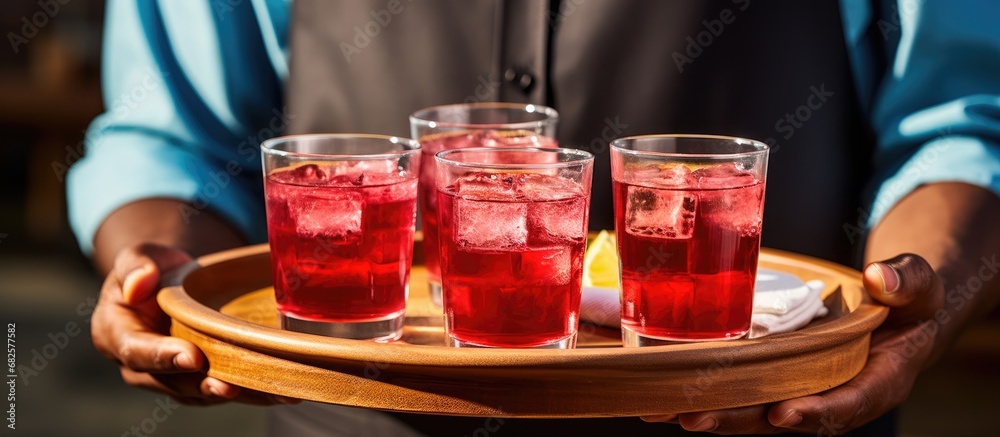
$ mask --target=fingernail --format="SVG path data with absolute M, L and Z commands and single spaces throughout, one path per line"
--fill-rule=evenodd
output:
M 898 273 L 891 267 L 883 263 L 875 263 L 877 273 L 878 273 L 882 281 L 884 293 L 892 293 L 897 291 L 901 282 Z
M 712 431 L 718 427 L 718 423 L 713 417 L 708 417 L 699 422 L 687 430 L 691 431 L 708 432 Z
M 794 410 L 791 410 L 784 416 L 774 425 L 778 427 L 789 428 L 796 426 L 802 422 L 803 418 L 801 414 Z
M 294 405 L 295 404 L 301 403 L 301 399 L 287 398 L 289 397 L 279 396 L 275 395 L 274 398 L 277 402 L 284 404 Z
M 146 264 L 129 272 L 126 276 L 122 284 L 122 291 L 126 302 L 132 302 L 134 291 L 135 293 L 135 284 L 142 276 L 151 272 L 153 267 L 148 264 Z
M 184 370 L 197 370 L 196 364 L 192 355 L 185 353 L 180 353 L 175 355 L 173 361 L 174 365 L 179 369 Z
M 221 381 L 216 380 L 212 378 L 207 378 L 206 383 L 208 386 L 209 391 L 212 395 L 223 398 L 231 398 L 235 396 L 235 393 L 226 393 L 228 385 Z

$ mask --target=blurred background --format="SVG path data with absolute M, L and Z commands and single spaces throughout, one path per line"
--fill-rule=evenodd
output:
M 91 119 L 103 110 L 100 88 L 100 54 L 104 0 L 51 1 L 59 8 L 52 14 L 35 1 L 5 2 L 0 11 L 0 27 L 7 43 L 0 48 L 0 204 L 0 324 L 16 323 L 17 345 L 17 434 L 28 436 L 130 436 L 133 428 L 148 435 L 151 422 L 156 436 L 227 435 L 264 436 L 265 412 L 262 408 L 234 405 L 206 408 L 181 407 L 161 423 L 149 420 L 165 397 L 127 387 L 119 378 L 118 370 L 94 350 L 89 339 L 89 316 L 102 280 L 94 274 L 89 261 L 80 252 L 67 225 L 64 194 L 65 171 L 82 153 L 83 132 Z M 966 333 L 944 360 L 921 377 L 900 413 L 902 435 L 988 435 L 1000 405 L 1000 318 L 995 314 Z
M 5 37 L 0 49 L 0 143 L 0 309 L 0 324 L 16 323 L 18 374 L 16 407 L 16 433 L 4 426 L 4 435 L 41 436 L 107 436 L 138 435 L 175 436 L 218 435 L 264 436 L 266 412 L 261 408 L 235 405 L 208 409 L 181 407 L 161 423 L 149 419 L 166 397 L 131 388 L 122 383 L 117 369 L 92 348 L 89 330 L 89 315 L 102 282 L 79 250 L 67 223 L 64 193 L 65 170 L 80 157 L 84 129 L 103 107 L 100 91 L 100 55 L 104 0 L 51 1 L 50 14 L 36 1 L 6 1 L 0 11 L 0 27 Z

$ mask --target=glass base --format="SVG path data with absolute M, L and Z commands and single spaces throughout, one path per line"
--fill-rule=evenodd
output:
M 509 348 L 528 349 L 571 349 L 575 348 L 577 340 L 577 334 L 574 333 L 573 335 L 554 342 L 534 346 L 516 347 L 511 347 Z M 500 348 L 499 346 L 483 345 L 464 341 L 453 338 L 449 335 L 447 338 L 448 346 L 463 348 Z
M 724 336 L 716 338 L 699 338 L 695 339 L 691 338 L 655 337 L 649 336 L 635 331 L 626 325 L 622 325 L 622 339 L 625 347 L 637 347 L 667 345 L 671 344 L 696 342 L 736 340 L 745 337 L 748 332 L 748 330 L 729 333 Z
M 282 329 L 331 337 L 351 339 L 368 340 L 385 343 L 397 340 L 402 336 L 405 316 L 403 310 L 382 320 L 351 322 L 331 322 L 301 319 L 288 315 L 279 313 L 279 322 Z
M 443 307 L 442 286 L 440 282 L 429 281 L 430 298 L 432 302 L 436 307 L 441 308 Z

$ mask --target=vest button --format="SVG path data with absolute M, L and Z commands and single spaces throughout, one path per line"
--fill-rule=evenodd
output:
M 504 75 L 504 79 L 509 82 L 512 83 L 516 83 L 517 80 L 519 76 L 520 75 L 518 71 L 512 68 L 509 68 L 505 71 Z
M 526 93 L 530 91 L 534 84 L 534 77 L 529 73 L 513 68 L 508 68 L 504 73 L 504 78 L 507 82 L 516 86 Z

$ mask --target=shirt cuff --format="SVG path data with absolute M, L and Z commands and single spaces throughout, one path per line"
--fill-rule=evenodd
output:
M 120 131 L 105 133 L 70 170 L 67 177 L 67 198 L 70 224 L 84 253 L 91 254 L 93 249 L 93 239 L 100 225 L 112 212 L 129 203 L 143 199 L 156 198 L 172 198 L 188 202 L 192 205 L 181 210 L 182 216 L 192 217 L 204 210 L 210 210 L 220 215 L 236 228 L 250 242 L 266 241 L 262 189 L 260 180 L 249 175 L 258 171 L 257 154 L 246 161 L 233 161 L 220 168 L 182 146 L 145 133 Z
M 986 188 L 1000 196 L 1000 146 L 977 137 L 961 136 L 945 136 L 926 143 L 904 162 L 897 172 L 880 184 L 877 189 L 868 223 L 869 228 L 874 227 L 894 205 L 911 192 L 922 185 L 939 182 L 962 182 Z

